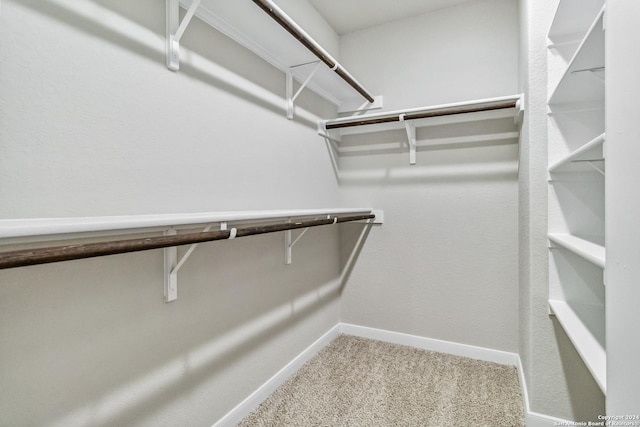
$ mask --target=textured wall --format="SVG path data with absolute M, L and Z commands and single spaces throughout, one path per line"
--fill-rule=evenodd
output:
M 14 218 L 329 207 L 338 205 L 338 188 L 326 148 L 315 134 L 315 119 L 335 115 L 335 108 L 306 91 L 301 97 L 297 120 L 290 122 L 284 118 L 284 75 L 195 19 L 182 40 L 187 54 L 177 74 L 166 70 L 164 53 L 165 1 L 69 1 L 3 1 L 0 30 L 0 54 L 4 58 L 0 72 L 0 219 Z M 281 233 L 199 246 L 179 274 L 179 298 L 170 304 L 163 303 L 162 250 L 0 272 L 0 425 L 15 426 L 104 426 L 109 425 L 210 426 L 339 320 L 339 261 L 337 228 L 312 229 L 295 247 L 293 265 L 285 267 Z
M 418 140 L 424 142 L 436 138 L 435 144 L 418 150 L 417 164 L 409 167 L 406 134 L 402 131 L 343 138 L 343 144 L 361 150 L 340 156 L 341 185 L 350 201 L 385 209 L 385 224 L 367 242 L 343 294 L 342 315 L 346 322 L 507 351 L 518 351 L 518 250 L 517 141 L 489 137 L 506 132 L 513 126 L 513 119 L 481 123 L 436 126 L 418 130 Z M 514 94 L 518 92 L 518 3 L 510 0 L 486 0 L 472 2 L 342 36 L 342 61 L 371 91 L 385 95 L 385 109 L 406 108 Z M 473 141 L 474 136 L 486 136 L 486 142 Z

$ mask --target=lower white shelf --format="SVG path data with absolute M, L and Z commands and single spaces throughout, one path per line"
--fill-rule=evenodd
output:
M 605 349 L 591 331 L 568 303 L 563 301 L 553 300 L 549 300 L 549 305 L 552 312 L 557 318 L 560 324 L 571 341 L 600 388 L 605 395 L 606 393 L 606 353 Z
M 606 250 L 604 246 L 597 244 L 570 234 L 564 234 L 552 233 L 547 236 L 549 240 L 578 255 L 598 266 L 605 269 Z

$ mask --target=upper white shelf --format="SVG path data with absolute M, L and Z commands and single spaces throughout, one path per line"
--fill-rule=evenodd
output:
M 488 119 L 511 117 L 517 122 L 524 108 L 522 95 L 511 95 L 508 96 L 429 106 L 362 115 L 327 120 L 319 122 L 319 129 L 321 134 L 328 131 L 337 131 L 342 135 L 368 133 L 396 129 L 404 129 L 409 122 L 416 127 L 425 126 L 431 124 L 438 124 L 443 121 L 474 121 Z
M 575 41 L 577 42 L 582 40 L 593 19 L 604 6 L 604 0 L 563 0 L 559 2 L 554 19 L 548 34 L 549 39 L 554 43 L 559 43 Z
M 320 60 L 305 46 L 277 23 L 252 1 L 202 0 L 195 11 L 195 15 L 216 29 L 250 50 L 280 70 L 286 73 L 290 72 L 297 81 L 304 82 Z M 355 99 L 365 101 L 357 91 L 335 72 L 323 63 L 319 67 L 306 86 L 337 106 Z M 178 0 L 180 4 L 187 9 L 193 4 L 195 0 Z M 317 45 L 313 39 L 309 39 Z
M 578 255 L 596 265 L 604 269 L 605 268 L 606 252 L 605 247 L 570 234 L 552 233 L 548 235 L 549 240 Z
M 605 41 L 604 18 L 604 6 L 590 27 L 559 82 L 549 99 L 549 104 L 584 103 L 604 100 Z
M 561 159 L 549 166 L 548 171 L 552 173 L 563 171 L 571 171 L 594 170 L 589 165 L 590 162 L 598 163 L 598 166 L 596 166 L 599 170 L 604 171 L 604 150 L 605 134 L 603 133 Z

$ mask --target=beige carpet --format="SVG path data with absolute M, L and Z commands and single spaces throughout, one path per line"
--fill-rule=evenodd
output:
M 243 426 L 485 426 L 524 426 L 523 407 L 516 367 L 454 356 L 345 335 L 341 335 L 304 366 L 238 425 Z

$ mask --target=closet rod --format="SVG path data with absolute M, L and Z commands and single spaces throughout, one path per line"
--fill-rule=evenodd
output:
M 318 58 L 337 74 L 348 84 L 364 97 L 368 102 L 373 103 L 374 99 L 350 73 L 343 67 L 325 50 L 319 45 L 299 26 L 271 0 L 251 0 L 257 5 L 294 37 Z
M 95 243 L 49 247 L 11 251 L 0 253 L 0 269 L 4 269 L 65 261 L 140 251 L 199 243 L 289 230 L 341 223 L 375 218 L 374 214 L 355 215 L 320 219 L 302 220 L 288 223 L 265 225 L 251 225 L 224 230 L 175 235 L 101 242 Z
M 403 113 L 395 113 L 392 115 L 372 117 L 370 118 L 347 120 L 332 123 L 328 122 L 325 127 L 327 130 L 334 129 L 367 125 L 394 122 L 398 122 L 404 120 L 411 120 L 434 117 L 477 112 L 488 111 L 502 109 L 516 108 L 517 104 L 517 100 L 513 99 L 503 100 L 484 102 L 477 104 L 454 106 L 430 109 L 426 109 L 422 111 L 415 111 Z

